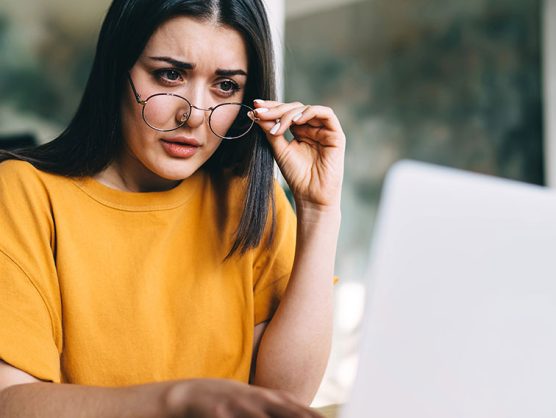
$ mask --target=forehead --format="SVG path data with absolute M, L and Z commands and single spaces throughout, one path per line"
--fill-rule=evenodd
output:
M 234 68 L 247 70 L 248 57 L 245 42 L 239 32 L 229 27 L 217 24 L 210 21 L 199 20 L 188 17 L 174 17 L 163 24 L 155 31 L 149 40 L 143 52 L 142 56 L 166 56 L 186 61 L 196 65 L 199 69 L 204 66 L 212 66 L 220 68 Z

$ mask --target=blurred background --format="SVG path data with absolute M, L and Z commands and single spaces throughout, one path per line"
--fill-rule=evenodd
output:
M 543 96 L 543 11 L 550 0 L 378 0 L 267 0 L 280 57 L 278 64 L 282 78 L 282 93 L 285 100 L 327 105 L 334 109 L 341 120 L 348 139 L 342 209 L 343 216 L 336 270 L 342 281 L 336 287 L 336 317 L 334 347 L 329 367 L 315 405 L 343 402 L 356 369 L 358 328 L 363 309 L 365 289 L 369 284 L 365 277 L 374 218 L 384 175 L 393 162 L 403 158 L 412 158 L 538 184 L 547 184 L 546 150 L 551 148 L 543 133 L 543 116 L 546 112 Z M 77 107 L 92 61 L 98 30 L 110 1 L 80 2 L 25 0 L 3 0 L 0 6 L 0 147 L 48 141 L 62 131 Z

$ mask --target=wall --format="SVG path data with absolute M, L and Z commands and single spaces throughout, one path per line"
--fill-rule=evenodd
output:
M 401 158 L 412 158 L 540 184 L 544 182 L 540 45 L 540 6 L 538 1 L 526 0 L 372 0 L 289 21 L 286 28 L 286 99 L 332 106 L 342 120 L 348 139 L 342 232 L 337 271 L 347 279 L 358 279 L 364 270 L 372 222 L 384 173 L 393 162 Z
M 384 174 L 392 163 L 402 158 L 411 158 L 539 184 L 544 182 L 540 39 L 540 1 L 534 0 L 364 0 L 346 6 L 289 19 L 286 26 L 286 100 L 332 106 L 342 122 L 348 138 L 342 206 L 342 224 L 336 267 L 341 282 L 336 289 L 336 325 L 331 361 L 317 400 L 320 405 L 345 401 L 357 366 L 357 343 L 359 323 L 363 310 L 364 290 L 370 283 L 365 276 L 372 230 Z

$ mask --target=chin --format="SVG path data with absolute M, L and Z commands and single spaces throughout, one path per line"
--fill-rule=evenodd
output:
M 159 169 L 153 172 L 160 177 L 166 180 L 174 181 L 183 180 L 191 176 L 201 168 L 196 166 L 190 166 L 186 163 L 184 167 L 183 161 L 181 164 L 175 164 L 178 166 L 164 167 Z

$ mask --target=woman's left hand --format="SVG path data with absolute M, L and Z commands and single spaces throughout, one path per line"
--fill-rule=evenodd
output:
M 329 207 L 339 207 L 344 165 L 344 159 L 346 139 L 338 119 L 331 108 L 320 106 L 307 106 L 300 103 L 282 103 L 271 101 L 257 101 L 255 103 L 255 112 L 258 124 L 265 132 L 274 154 L 277 163 L 293 194 L 297 204 L 325 209 Z M 289 128 L 295 138 L 290 143 L 284 136 Z

